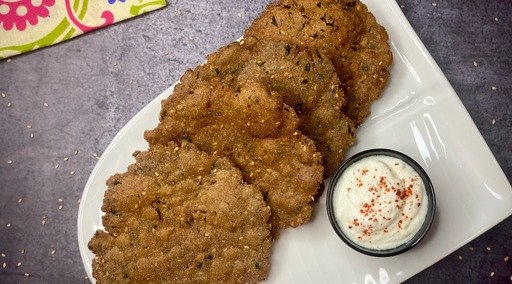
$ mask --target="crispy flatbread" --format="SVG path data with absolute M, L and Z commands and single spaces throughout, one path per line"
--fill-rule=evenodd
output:
M 300 226 L 310 219 L 315 196 L 322 182 L 323 167 L 321 165 L 321 156 L 316 150 L 314 143 L 297 129 L 298 119 L 293 109 L 284 104 L 281 97 L 277 94 L 269 91 L 262 85 L 256 82 L 247 82 L 238 89 L 227 88 L 217 77 L 209 81 L 201 81 L 186 91 L 179 91 L 162 102 L 161 122 L 154 130 L 146 131 L 145 136 L 151 147 L 159 144 L 164 145 L 171 141 L 185 139 L 195 144 L 199 149 L 215 155 L 228 157 L 241 170 L 246 181 L 257 186 L 263 190 L 264 198 L 272 210 L 271 221 L 273 232 L 277 233 L 281 228 Z M 185 76 L 191 75 L 190 70 Z M 178 86 L 178 90 L 184 86 Z
M 348 100 L 345 109 L 346 114 L 358 125 L 362 123 L 369 113 L 370 104 L 379 97 L 387 83 L 389 76 L 389 67 L 392 62 L 392 56 L 388 42 L 388 36 L 384 28 L 377 23 L 375 18 L 359 0 L 319 0 L 315 1 L 303 0 L 282 0 L 268 6 L 266 10 L 259 16 L 245 32 L 246 37 L 254 37 L 262 41 L 282 41 L 320 51 L 326 54 L 333 62 Z
M 89 243 L 89 247 L 96 256 L 93 262 L 93 275 L 98 283 L 117 283 L 121 282 L 140 283 L 254 283 L 265 279 L 268 273 L 271 242 L 269 226 L 270 209 L 265 203 L 260 190 L 256 186 L 243 184 L 241 172 L 226 158 L 217 158 L 198 150 L 191 144 L 185 142 L 181 146 L 172 142 L 165 146 L 155 145 L 148 151 L 135 153 L 136 163 L 130 165 L 127 172 L 113 176 L 109 179 L 102 210 L 107 214 L 103 217 L 104 231 L 99 229 Z
M 199 66 L 181 78 L 181 84 L 177 87 L 175 94 L 186 93 L 201 81 L 207 81 L 218 78 L 225 84 L 235 89 L 248 81 L 255 81 L 265 85 L 270 91 L 277 92 L 286 104 L 295 110 L 299 119 L 298 129 L 314 141 L 318 151 L 322 154 L 325 171 L 324 177 L 330 177 L 342 162 L 345 152 L 355 141 L 355 124 L 341 110 L 345 104 L 346 100 L 334 67 L 329 59 L 320 52 L 304 49 L 300 49 L 295 45 L 284 42 L 262 42 L 250 37 L 244 39 L 240 42 L 235 42 L 223 47 L 209 56 L 206 64 Z

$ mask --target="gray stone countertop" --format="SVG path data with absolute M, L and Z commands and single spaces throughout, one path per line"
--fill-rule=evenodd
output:
M 77 243 L 76 228 L 78 202 L 85 184 L 97 160 L 113 137 L 128 120 L 157 95 L 177 80 L 185 70 L 202 62 L 207 55 L 221 46 L 238 38 L 269 1 L 210 1 L 200 0 L 182 1 L 170 0 L 166 8 L 89 34 L 55 46 L 0 62 L 0 92 L 6 94 L 0 101 L 0 283 L 78 283 L 86 281 Z M 412 0 L 397 0 L 407 18 L 454 88 L 510 181 L 512 177 L 512 1 L 500 0 L 483 1 L 443 0 L 426 1 Z M 439 282 L 462 283 L 512 283 L 512 245 L 512 217 L 508 219 L 410 279 L 409 283 Z

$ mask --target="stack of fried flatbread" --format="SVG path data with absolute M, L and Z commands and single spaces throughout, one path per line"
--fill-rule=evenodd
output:
M 207 63 L 185 73 L 171 96 L 163 101 L 159 126 L 144 133 L 150 150 L 135 153 L 136 163 L 129 166 L 128 171 L 109 178 L 103 206 L 105 230 L 98 231 L 88 245 L 96 256 L 93 263 L 93 274 L 98 282 L 169 282 L 173 283 L 242 282 L 259 282 L 268 275 L 271 244 L 284 228 L 300 226 L 309 220 L 323 179 L 331 176 L 342 161 L 345 152 L 355 141 L 355 129 L 368 116 L 370 104 L 380 96 L 386 84 L 392 59 L 387 34 L 363 4 L 356 0 L 282 0 L 268 6 L 247 30 L 242 40 L 223 47 L 208 57 Z

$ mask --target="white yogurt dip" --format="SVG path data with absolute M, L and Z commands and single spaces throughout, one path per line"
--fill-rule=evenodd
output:
M 369 249 L 382 250 L 395 248 L 409 241 L 420 229 L 425 220 L 429 202 L 424 183 L 418 173 L 409 165 L 402 160 L 394 157 L 379 155 L 364 158 L 350 165 L 338 179 L 334 189 L 333 198 L 333 210 L 336 221 L 345 235 L 356 244 Z

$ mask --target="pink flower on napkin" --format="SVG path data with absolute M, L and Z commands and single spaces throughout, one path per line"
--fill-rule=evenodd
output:
M 0 0 L 0 22 L 5 30 L 9 31 L 15 26 L 20 31 L 25 31 L 28 22 L 32 26 L 38 24 L 38 17 L 44 18 L 49 16 L 49 12 L 48 7 L 52 7 L 55 3 L 55 0 Z

